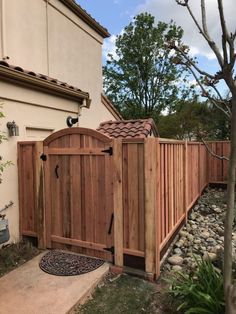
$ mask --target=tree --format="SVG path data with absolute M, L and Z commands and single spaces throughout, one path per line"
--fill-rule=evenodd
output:
M 212 74 L 207 72 L 199 68 L 198 64 L 188 56 L 188 50 L 185 46 L 173 41 L 169 43 L 169 49 L 174 48 L 183 58 L 177 62 L 188 67 L 198 83 L 202 91 L 202 94 L 208 98 L 217 108 L 223 112 L 230 121 L 231 128 L 230 133 L 231 148 L 228 171 L 227 198 L 227 208 L 225 222 L 224 247 L 224 288 L 226 303 L 226 314 L 236 313 L 236 285 L 232 279 L 232 233 L 234 217 L 235 196 L 236 146 L 236 81 L 234 72 L 235 68 L 235 62 L 236 58 L 235 47 L 236 29 L 229 31 L 225 17 L 223 4 L 223 0 L 217 0 L 218 8 L 219 20 L 221 28 L 221 44 L 217 44 L 210 34 L 208 28 L 207 21 L 205 0 L 201 0 L 201 22 L 199 22 L 193 13 L 189 4 L 192 1 L 186 0 L 175 0 L 177 4 L 187 9 L 195 24 L 198 30 L 205 40 L 214 54 L 218 62 L 219 68 L 219 72 Z M 230 100 L 224 99 L 217 87 L 218 81 L 224 81 L 229 91 Z
M 163 109 L 171 110 L 179 96 L 184 90 L 181 86 L 185 79 L 183 75 L 184 70 L 182 65 L 177 65 L 172 63 L 179 53 L 174 53 L 165 47 L 165 43 L 168 41 L 180 42 L 183 33 L 182 29 L 171 22 L 170 25 L 159 21 L 156 26 L 154 17 L 147 13 L 143 13 L 136 16 L 132 22 L 125 28 L 123 33 L 116 38 L 116 55 L 109 55 L 109 58 L 104 69 L 104 86 L 105 92 L 125 118 L 144 118 L 152 116 L 155 119 Z
M 167 138 L 175 138 L 180 140 L 184 139 L 201 141 L 202 137 L 206 140 L 229 140 L 229 122 L 221 112 L 219 109 L 212 105 L 207 101 L 201 102 L 196 98 L 189 100 L 180 100 L 175 106 L 175 111 L 167 115 L 160 115 L 158 122 L 158 129 L 160 137 Z

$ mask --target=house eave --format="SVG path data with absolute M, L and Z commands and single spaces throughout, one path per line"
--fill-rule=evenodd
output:
M 86 92 L 70 89 L 67 87 L 55 84 L 54 83 L 19 71 L 9 68 L 0 65 L 0 80 L 5 81 L 25 87 L 38 90 L 42 92 L 51 94 L 75 101 L 82 104 L 85 99 L 87 105 L 89 102 L 89 94 Z
M 72 0 L 59 0 L 73 12 L 82 20 L 86 23 L 100 35 L 104 38 L 110 37 L 110 33 L 102 26 L 97 22 L 84 10 L 77 4 Z

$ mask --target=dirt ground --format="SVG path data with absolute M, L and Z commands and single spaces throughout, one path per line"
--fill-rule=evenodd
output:
M 160 314 L 174 314 L 171 302 L 165 294 L 163 294 L 163 283 L 155 284 L 149 282 L 138 278 L 123 274 L 124 275 L 119 275 L 109 274 L 101 284 L 97 288 L 89 301 L 85 304 L 76 308 L 74 312 L 76 314 L 121 314 L 137 314 L 141 313 Z
M 21 242 L 4 247 L 0 250 L 0 277 L 17 267 L 21 265 L 35 256 L 41 252 L 29 242 L 23 241 L 21 241 Z

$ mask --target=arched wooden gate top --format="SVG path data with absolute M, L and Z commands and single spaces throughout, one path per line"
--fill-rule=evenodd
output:
M 52 134 L 43 141 L 43 145 L 46 146 L 47 146 L 52 142 L 62 137 L 71 135 L 75 134 L 82 135 L 86 135 L 96 139 L 104 143 L 104 144 L 108 144 L 111 143 L 112 139 L 101 133 L 95 130 L 87 128 L 75 127 L 71 128 L 69 128 L 63 129 Z

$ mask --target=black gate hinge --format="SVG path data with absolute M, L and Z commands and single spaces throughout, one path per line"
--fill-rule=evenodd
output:
M 115 249 L 113 245 L 112 247 L 108 248 L 104 248 L 104 250 L 110 252 L 113 256 L 115 252 Z
M 41 160 L 46 161 L 47 160 L 47 156 L 44 154 L 43 153 L 40 157 Z
M 101 152 L 106 153 L 108 153 L 110 156 L 113 155 L 113 147 L 109 147 L 109 148 L 101 151 Z

